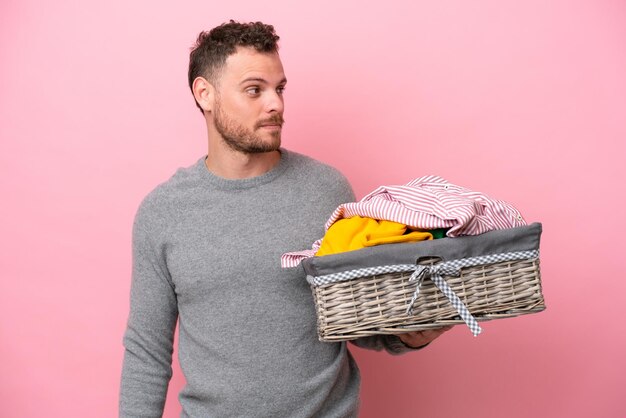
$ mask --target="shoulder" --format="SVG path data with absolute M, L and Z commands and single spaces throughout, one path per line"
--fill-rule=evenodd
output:
M 346 180 L 341 172 L 335 168 L 329 165 L 306 155 L 302 154 L 292 151 L 287 151 L 290 159 L 294 168 L 301 170 L 311 170 L 318 174 L 323 174 Z
M 144 197 L 139 205 L 135 218 L 135 224 L 149 231 L 154 230 L 161 230 L 166 228 L 167 224 L 174 222 L 182 207 L 196 194 L 197 190 L 201 183 L 198 173 L 197 167 L 201 160 L 188 167 L 179 168 L 169 179 L 159 184 Z
M 354 194 L 351 186 L 348 180 L 344 174 L 334 167 L 308 156 L 288 150 L 291 170 L 291 175 L 303 190 L 309 190 L 315 193 L 331 197 L 335 200 L 339 200 L 343 203 L 354 200 Z

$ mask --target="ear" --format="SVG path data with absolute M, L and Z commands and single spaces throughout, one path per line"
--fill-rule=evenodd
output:
M 203 110 L 210 113 L 213 109 L 215 98 L 216 91 L 214 86 L 207 80 L 203 77 L 198 77 L 193 81 L 192 88 L 193 94 L 195 99 Z

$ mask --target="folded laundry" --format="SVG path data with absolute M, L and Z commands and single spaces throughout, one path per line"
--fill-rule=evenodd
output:
M 442 228 L 449 228 L 446 235 L 452 237 L 467 235 L 478 235 L 492 230 L 512 228 L 527 225 L 520 212 L 509 203 L 491 198 L 484 194 L 453 184 L 438 176 L 423 176 L 402 186 L 380 186 L 359 201 L 342 204 L 333 213 L 325 225 L 326 231 L 336 222 L 341 219 L 359 216 L 380 220 L 394 221 L 412 228 L 426 230 Z M 320 247 L 322 238 L 314 243 L 311 250 L 298 251 L 282 254 L 281 264 L 284 268 L 297 266 L 304 259 L 314 256 Z
M 320 247 L 315 255 L 319 256 L 355 250 L 382 244 L 408 242 L 413 242 L 433 239 L 433 235 L 429 232 L 415 231 L 411 231 L 407 233 L 407 226 L 393 221 L 379 220 L 357 216 L 341 219 L 334 223 L 328 230 L 323 239 Z

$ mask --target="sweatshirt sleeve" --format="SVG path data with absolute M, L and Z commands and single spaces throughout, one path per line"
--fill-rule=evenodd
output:
M 178 314 L 176 296 L 165 262 L 163 251 L 156 247 L 149 231 L 154 231 L 145 220 L 150 218 L 139 209 L 134 223 L 132 244 L 133 254 L 132 280 L 130 295 L 130 312 L 123 340 L 125 350 L 122 370 L 119 405 L 119 417 L 162 417 L 168 385 L 172 374 L 171 364 L 174 332 Z

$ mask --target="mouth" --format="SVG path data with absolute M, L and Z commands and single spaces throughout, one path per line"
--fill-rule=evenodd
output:
M 282 125 L 280 124 L 264 124 L 259 126 L 259 128 L 263 128 L 271 130 L 278 130 L 282 129 Z
M 276 131 L 281 130 L 284 123 L 284 119 L 279 115 L 275 115 L 271 117 L 264 120 L 259 121 L 256 125 L 256 129 L 260 129 L 262 128 L 268 130 Z

